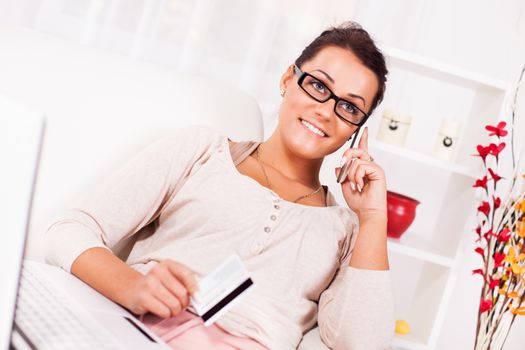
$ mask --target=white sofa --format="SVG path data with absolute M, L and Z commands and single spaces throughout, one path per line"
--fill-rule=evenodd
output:
M 261 140 L 263 136 L 262 118 L 257 102 L 251 97 L 234 88 L 225 84 L 179 74 L 173 70 L 159 66 L 138 62 L 116 54 L 89 49 L 61 39 L 27 29 L 5 26 L 0 28 L 0 92 L 43 112 L 48 120 L 33 209 L 28 253 L 30 258 L 41 260 L 40 240 L 50 218 L 83 190 L 113 168 L 124 161 L 136 151 L 171 129 L 191 124 L 202 124 L 216 127 L 235 140 Z M 300 349 L 321 349 L 325 348 L 314 328 L 301 344 Z

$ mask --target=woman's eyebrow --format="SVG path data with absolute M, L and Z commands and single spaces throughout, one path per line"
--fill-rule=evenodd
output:
M 362 100 L 363 104 L 363 105 L 366 109 L 366 102 L 364 98 L 358 95 L 350 93 L 346 94 L 351 97 L 356 98 Z
M 317 69 L 313 71 L 317 71 L 321 73 L 326 76 L 327 79 L 333 84 L 335 83 L 334 79 L 327 73 L 322 70 L 318 69 Z
M 317 71 L 321 73 L 333 84 L 335 83 L 334 79 L 327 73 L 322 70 L 318 69 L 317 69 L 313 71 Z M 362 100 L 364 107 L 366 107 L 366 103 L 365 99 L 361 96 L 354 94 L 350 93 L 346 94 L 351 97 L 356 98 Z

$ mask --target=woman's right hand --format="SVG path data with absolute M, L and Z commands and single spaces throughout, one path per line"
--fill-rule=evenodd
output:
M 125 306 L 133 313 L 140 315 L 150 312 L 162 318 L 167 318 L 175 316 L 185 309 L 189 303 L 189 298 L 192 293 L 196 291 L 197 285 L 196 273 L 184 265 L 180 263 L 170 260 L 163 260 L 157 264 L 145 275 L 138 275 L 131 281 L 130 286 L 125 292 Z

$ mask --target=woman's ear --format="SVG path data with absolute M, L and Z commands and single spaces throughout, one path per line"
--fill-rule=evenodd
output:
M 284 95 L 288 86 L 294 75 L 294 65 L 290 65 L 286 71 L 285 71 L 281 77 L 280 84 L 280 88 L 281 96 L 285 96 Z

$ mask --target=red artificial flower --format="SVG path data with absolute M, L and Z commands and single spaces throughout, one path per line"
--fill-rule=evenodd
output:
M 482 313 L 491 309 L 492 307 L 492 299 L 488 298 L 490 299 L 482 300 L 481 299 L 480 306 L 479 312 Z
M 496 184 L 499 180 L 503 179 L 503 177 L 502 177 L 497 174 L 490 168 L 488 168 L 488 173 L 489 171 L 492 181 L 493 179 Z
M 481 226 L 478 226 L 475 231 L 478 236 L 478 237 L 475 242 L 476 242 L 476 243 L 481 241 Z
M 488 215 L 490 210 L 490 204 L 488 202 L 484 201 L 483 201 L 479 207 L 477 208 L 478 212 L 479 212 L 483 213 L 488 219 Z
M 475 242 L 480 242 L 482 237 L 488 242 L 489 241 L 491 236 L 495 236 L 492 231 L 493 230 L 489 230 L 481 236 L 480 232 L 479 234 L 478 232 L 479 237 L 478 238 Z
M 478 274 L 484 277 L 484 273 L 482 269 L 474 269 L 476 270 L 472 270 L 472 273 L 473 275 Z
M 482 188 L 486 190 L 487 188 L 487 184 L 488 180 L 487 176 L 485 176 L 481 179 L 477 179 L 474 185 L 473 186 L 474 188 L 478 187 Z
M 500 280 L 498 279 L 494 279 L 496 280 L 491 280 L 490 285 L 489 283 L 489 287 L 492 291 L 496 286 L 499 286 Z
M 478 156 L 482 158 L 482 159 L 484 163 L 487 156 L 487 155 L 491 153 L 491 147 L 489 146 L 485 147 L 481 145 L 477 145 L 476 149 L 477 147 L 478 154 L 475 154 L 475 156 Z
M 483 248 L 479 247 L 478 246 L 475 250 L 475 252 L 481 255 L 484 260 L 485 257 Z
M 487 232 L 483 234 L 483 236 L 487 242 L 488 241 L 490 240 L 490 236 L 496 236 L 490 228 L 488 232 L 487 230 Z
M 499 197 L 495 197 L 493 196 L 494 209 L 496 209 L 500 207 L 501 203 L 501 198 Z
M 479 237 L 481 234 L 481 226 L 477 226 L 475 230 L 476 233 Z
M 505 260 L 506 254 L 497 252 L 493 255 L 495 263 L 495 267 L 498 267 L 502 265 L 504 258 Z
M 509 238 L 510 240 L 511 233 L 510 235 L 510 230 L 507 228 L 506 228 L 500 232 L 497 237 L 497 240 L 501 242 L 508 242 Z
M 493 143 L 492 143 L 488 146 L 489 150 L 489 153 L 497 157 L 498 157 L 499 153 L 505 148 L 505 142 L 502 142 L 497 145 Z
M 495 126 L 488 125 L 484 128 L 489 131 L 489 136 L 493 136 L 502 137 L 506 136 L 508 133 L 508 131 L 504 130 L 506 123 L 507 122 L 503 121 L 499 123 Z

